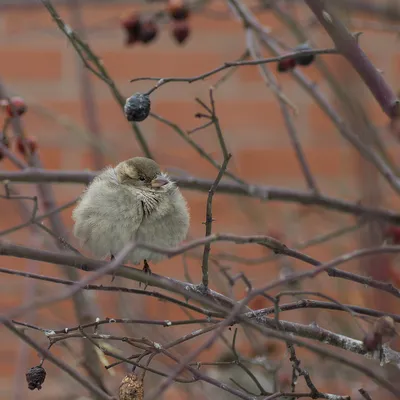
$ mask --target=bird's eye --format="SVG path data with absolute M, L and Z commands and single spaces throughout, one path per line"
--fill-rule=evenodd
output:
M 147 179 L 143 176 L 140 176 L 139 179 L 140 181 L 144 181 Z

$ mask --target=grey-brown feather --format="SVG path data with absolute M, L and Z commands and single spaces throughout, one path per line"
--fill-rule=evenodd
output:
M 149 159 L 138 157 L 121 163 L 115 168 L 107 168 L 95 178 L 83 194 L 77 206 L 73 211 L 74 227 L 74 235 L 98 257 L 103 258 L 111 254 L 116 255 L 129 241 L 136 240 L 167 248 L 174 247 L 186 238 L 189 227 L 190 219 L 186 201 L 175 183 L 170 182 L 158 190 L 150 189 L 146 182 L 150 181 L 161 174 L 158 165 Z M 155 262 L 162 260 L 166 256 L 147 250 L 138 248 L 129 253 L 125 260 L 137 264 L 144 260 Z M 127 183 L 123 183 L 126 176 L 133 176 Z M 144 175 L 147 181 L 141 182 L 138 177 Z

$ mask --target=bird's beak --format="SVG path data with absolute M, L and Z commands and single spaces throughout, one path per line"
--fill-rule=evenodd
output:
M 154 188 L 159 188 L 169 183 L 169 180 L 167 178 L 160 176 L 151 181 L 151 187 Z

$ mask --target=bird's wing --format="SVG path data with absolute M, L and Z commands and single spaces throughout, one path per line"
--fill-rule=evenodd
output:
M 79 203 L 73 213 L 73 219 L 75 220 L 74 233 L 83 243 L 87 245 L 99 255 L 102 251 L 102 246 L 105 253 L 117 250 L 126 243 L 134 239 L 143 217 L 142 209 L 139 204 L 135 207 L 135 200 L 131 193 L 123 188 L 108 174 L 104 176 L 101 174 L 92 183 L 83 194 Z

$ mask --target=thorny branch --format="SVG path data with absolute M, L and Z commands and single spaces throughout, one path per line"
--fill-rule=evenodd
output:
M 350 33 L 342 22 L 328 6 L 328 2 L 324 0 L 305 0 L 305 2 L 310 8 L 333 41 L 337 49 L 352 65 L 359 74 L 378 102 L 386 114 L 391 118 L 400 116 L 400 105 L 399 100 L 388 84 L 357 43 L 357 41 Z

